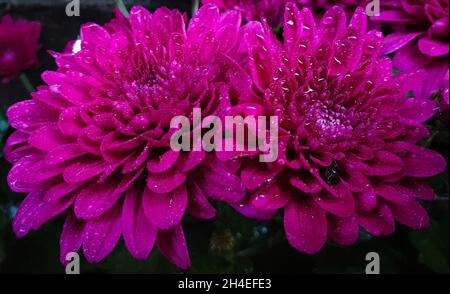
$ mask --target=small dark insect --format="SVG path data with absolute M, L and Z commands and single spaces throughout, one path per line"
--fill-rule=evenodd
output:
M 324 180 L 329 184 L 331 185 L 335 185 L 339 183 L 340 179 L 339 174 L 339 166 L 337 162 L 333 160 L 332 164 L 330 166 L 321 169 L 321 175 Z

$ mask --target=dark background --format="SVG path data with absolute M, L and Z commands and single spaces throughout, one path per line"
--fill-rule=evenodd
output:
M 193 265 L 187 272 L 192 273 L 363 273 L 366 265 L 365 255 L 373 251 L 381 255 L 381 273 L 448 273 L 449 210 L 448 201 L 448 172 L 431 180 L 439 199 L 426 205 L 431 217 L 431 226 L 428 230 L 412 231 L 397 223 L 396 233 L 389 237 L 373 238 L 362 231 L 359 243 L 349 247 L 340 247 L 329 242 L 321 252 L 313 256 L 307 256 L 290 247 L 285 238 L 280 215 L 270 222 L 256 222 L 243 217 L 224 205 L 217 205 L 219 215 L 212 221 L 199 221 L 186 217 L 183 222 Z M 0 150 L 0 273 L 65 273 L 59 262 L 59 236 L 64 218 L 59 217 L 21 239 L 17 239 L 11 231 L 11 219 L 24 196 L 11 192 L 6 183 L 6 175 L 11 166 L 3 159 Z M 47 50 L 62 51 L 67 42 L 76 38 L 81 24 L 88 22 L 105 23 L 113 17 L 113 0 L 81 0 L 81 17 L 67 17 L 65 13 L 66 0 L 0 0 L 0 15 L 9 14 L 16 18 L 40 21 L 42 25 L 41 43 L 42 47 L 39 54 L 40 65 L 38 69 L 25 71 L 34 87 L 41 84 L 40 74 L 47 69 L 57 69 Z M 134 261 L 121 240 L 113 253 L 98 265 L 89 264 L 82 258 L 81 273 L 174 273 L 181 272 L 154 249 L 148 261 Z M 17 101 L 30 99 L 19 78 L 8 84 L 0 84 L 0 149 L 11 130 L 4 117 L 7 107 Z M 448 157 L 448 121 L 438 116 L 429 123 L 433 136 L 424 143 Z M 163 5 L 185 11 L 190 14 L 191 0 L 125 1 L 129 9 L 131 3 L 143 5 L 151 10 Z

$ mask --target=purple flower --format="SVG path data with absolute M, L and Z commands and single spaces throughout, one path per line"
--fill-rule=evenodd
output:
M 399 0 L 397 1 L 382 1 L 382 6 L 381 15 L 372 19 L 383 23 L 384 25 L 389 26 L 393 33 L 387 36 L 382 49 L 382 53 L 385 54 L 396 52 L 393 61 L 394 67 L 404 72 L 421 68 L 425 70 L 426 74 L 416 86 L 413 90 L 418 98 L 429 99 L 431 95 L 435 93 L 440 94 L 444 101 L 444 105 L 448 105 L 449 45 L 449 0 Z
M 253 78 L 255 94 L 260 97 L 252 102 L 260 105 L 260 114 L 279 116 L 279 161 L 272 163 L 261 163 L 252 157 L 241 159 L 240 177 L 248 191 L 245 201 L 234 207 L 245 215 L 264 219 L 272 217 L 278 209 L 284 209 L 284 225 L 287 239 L 296 249 L 309 254 L 318 253 L 328 238 L 343 246 L 357 242 L 360 227 L 375 236 L 388 235 L 394 232 L 396 221 L 417 230 L 429 226 L 428 214 L 419 202 L 434 200 L 434 191 L 422 179 L 442 173 L 447 165 L 442 155 L 416 144 L 430 134 L 423 123 L 434 114 L 435 102 L 406 97 L 409 86 L 416 82 L 420 72 L 392 75 L 391 59 L 378 57 L 383 38 L 379 31 L 366 32 L 367 19 L 362 8 L 358 8 L 347 25 L 345 10 L 336 6 L 327 11 L 320 22 L 316 23 L 309 9 L 300 10 L 294 5 L 287 4 L 285 15 L 284 43 L 280 43 L 267 25 L 256 22 L 248 23 L 245 33 L 249 56 L 249 69 Z
M 33 66 L 36 66 L 38 62 L 37 58 L 37 54 L 39 47 L 38 42 L 41 27 L 38 22 L 30 22 L 22 20 L 13 21 L 9 14 L 0 19 L 0 81 L 6 83 L 13 79 L 23 71 Z
M 236 202 L 243 198 L 244 192 L 241 182 L 226 166 L 203 152 L 174 152 L 170 147 L 170 137 L 177 130 L 169 128 L 172 117 L 179 115 L 190 117 L 194 107 L 200 107 L 203 115 L 218 114 L 229 106 L 231 95 L 236 98 L 239 69 L 233 59 L 238 51 L 240 30 L 240 15 L 236 12 L 219 13 L 218 7 L 208 5 L 201 8 L 186 28 L 186 15 L 162 7 L 152 14 L 141 7 L 133 7 L 128 20 L 121 15 L 103 27 L 96 24 L 84 24 L 81 29 L 81 51 L 72 42 L 64 54 L 53 53 L 58 67 L 58 71 L 45 71 L 42 76 L 47 85 L 39 87 L 32 99 L 20 102 L 10 107 L 7 114 L 10 123 L 17 131 L 9 137 L 4 155 L 14 165 L 8 176 L 8 183 L 14 191 L 28 194 L 19 209 L 13 223 L 14 231 L 19 238 L 65 211 L 67 215 L 60 241 L 62 263 L 68 252 L 77 252 L 81 246 L 88 262 L 99 262 L 109 254 L 122 235 L 130 253 L 137 259 L 146 259 L 155 244 L 164 255 L 180 268 L 188 268 L 190 261 L 184 234 L 180 222 L 186 211 L 196 218 L 213 218 L 216 212 L 205 197 Z

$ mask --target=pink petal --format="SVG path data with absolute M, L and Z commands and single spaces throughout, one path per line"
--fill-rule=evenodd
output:
M 14 131 L 8 138 L 6 142 L 5 146 L 3 150 L 4 155 L 8 162 L 15 164 L 19 159 L 23 157 L 24 156 L 20 156 L 20 152 L 19 150 L 24 147 L 28 149 L 25 150 L 27 150 L 31 149 L 26 144 L 30 135 L 26 133 L 24 133 L 20 131 Z
M 81 246 L 82 242 L 82 236 L 85 225 L 85 221 L 77 219 L 72 210 L 67 216 L 64 224 L 60 239 L 60 262 L 65 265 L 69 261 L 66 261 L 66 257 L 68 253 L 73 252 L 77 252 Z
M 353 195 L 349 192 L 345 193 L 345 197 L 335 197 L 327 192 L 323 192 L 316 195 L 314 199 L 319 206 L 324 210 L 334 215 L 341 217 L 349 217 L 355 213 L 355 205 Z
M 175 167 L 165 172 L 160 174 L 155 174 L 149 173 L 147 179 L 147 187 L 152 191 L 158 193 L 168 193 L 174 190 L 184 183 L 186 179 L 186 174 L 180 171 Z
M 62 197 L 63 197 L 67 195 L 85 183 L 67 183 L 63 181 L 59 183 L 51 186 L 46 192 L 44 198 L 45 201 L 55 201 Z
M 250 190 L 254 190 L 266 183 L 270 182 L 277 176 L 280 171 L 280 168 L 275 168 L 273 169 L 269 168 L 263 164 L 252 163 L 244 167 L 241 173 L 241 179 L 246 189 Z
M 255 191 L 250 197 L 251 199 L 250 201 L 252 206 L 253 206 L 259 210 L 267 211 L 276 210 L 285 206 L 291 198 L 290 194 L 284 191 L 276 184 L 271 183 L 264 186 Z
M 369 181 L 362 173 L 355 169 L 350 169 L 352 170 L 346 170 L 346 172 L 341 174 L 341 180 L 344 185 L 350 190 L 354 192 L 361 192 L 365 190 L 369 187 L 370 187 L 370 183 Z
M 160 156 L 159 155 L 157 159 L 153 158 L 150 154 L 151 159 L 148 161 L 147 168 L 151 173 L 162 173 L 168 170 L 172 167 L 173 167 L 177 160 L 180 154 L 180 152 L 169 150 Z
M 188 152 L 182 152 L 176 164 L 177 168 L 183 172 L 187 172 L 193 169 L 199 165 L 203 160 L 205 157 L 205 153 L 202 151 L 192 151 Z
M 371 190 L 369 190 L 364 192 L 356 194 L 355 196 L 356 206 L 357 211 L 362 212 L 366 212 L 370 211 L 376 207 L 377 203 L 377 198 L 375 192 Z
M 391 202 L 392 202 L 405 205 L 413 201 L 414 201 L 414 199 L 408 195 L 403 194 L 401 193 L 393 186 L 385 184 L 381 184 L 376 186 L 375 185 L 375 190 L 376 194 Z
M 284 224 L 286 235 L 289 243 L 299 251 L 309 254 L 313 254 L 318 252 L 322 248 L 326 241 L 327 233 L 327 220 L 325 212 L 315 202 L 309 201 L 301 201 L 291 200 L 285 208 Z
M 357 219 L 355 216 L 353 216 L 346 218 L 341 218 L 337 217 L 329 216 L 328 221 L 328 234 L 329 238 L 338 244 L 346 246 L 354 244 L 358 240 L 359 234 L 359 227 Z
M 92 182 L 84 186 L 80 191 L 77 196 L 74 206 L 74 211 L 77 217 L 83 219 L 91 219 L 97 217 L 101 215 L 107 210 L 111 208 L 116 202 L 120 198 L 121 194 L 117 193 L 114 193 L 117 183 L 113 180 L 102 183 Z
M 135 188 L 128 191 L 125 197 L 122 214 L 122 221 L 123 235 L 126 247 L 135 258 L 143 260 L 147 259 L 152 249 L 156 239 L 158 229 L 152 225 L 145 214 L 142 199 L 142 192 Z
M 58 130 L 56 126 L 43 126 L 33 132 L 27 142 L 32 146 L 44 151 L 49 151 L 61 145 L 72 143 L 72 139 L 65 136 Z
M 96 160 L 90 157 L 80 160 L 70 165 L 64 169 L 64 180 L 69 183 L 73 183 L 85 181 L 93 178 L 99 175 L 105 171 L 108 165 L 103 159 L 98 159 Z
M 429 220 L 428 214 L 424 208 L 419 204 L 415 200 L 404 205 L 402 204 L 396 204 L 392 203 L 390 206 L 392 213 L 397 221 L 413 229 L 424 229 L 430 225 Z
M 303 26 L 302 19 L 300 15 L 300 11 L 294 3 L 287 3 L 285 10 L 284 17 L 285 22 L 283 36 L 286 46 L 288 50 L 295 50 L 298 48 L 299 40 L 303 31 Z
M 406 72 L 409 71 L 416 70 L 428 64 L 432 61 L 432 58 L 423 54 L 421 54 L 417 47 L 417 44 L 413 43 L 408 44 L 410 45 L 405 46 L 399 50 L 397 52 L 393 60 L 393 64 L 396 69 Z
M 414 21 L 414 18 L 413 18 L 405 12 L 397 10 L 387 10 L 385 11 L 381 11 L 380 16 L 375 16 L 371 18 L 375 21 L 395 22 L 402 23 L 408 23 Z
M 388 175 L 393 174 L 403 169 L 403 163 L 401 158 L 394 154 L 390 152 L 384 151 L 379 151 L 375 153 L 375 158 L 371 162 L 367 163 L 367 167 L 364 171 L 366 175 L 379 176 L 384 176 Z
M 81 148 L 79 144 L 65 144 L 57 147 L 48 152 L 46 156 L 45 157 L 45 162 L 49 165 L 54 165 L 76 158 L 81 157 L 81 156 L 86 154 L 85 150 Z
M 411 144 L 404 142 L 397 142 L 396 145 L 406 151 L 401 158 L 403 162 L 406 175 L 414 177 L 431 177 L 439 174 L 445 171 L 446 165 L 446 160 L 440 154 L 435 151 L 419 146 Z
M 322 187 L 320 183 L 313 177 L 309 174 L 307 174 L 300 176 L 296 175 L 292 175 L 289 179 L 289 183 L 296 188 L 301 191 L 308 194 L 311 193 L 317 193 L 321 191 Z
M 210 219 L 216 216 L 216 211 L 212 205 L 208 201 L 204 193 L 201 189 L 197 184 L 194 179 L 190 179 L 187 183 L 188 189 L 188 201 L 187 212 L 192 216 L 196 218 L 206 219 Z
M 177 266 L 182 269 L 186 269 L 190 267 L 191 263 L 183 230 L 180 224 L 168 230 L 159 230 L 156 243 L 161 253 L 165 256 L 173 263 Z
M 431 118 L 436 112 L 436 107 L 437 109 L 436 103 L 427 97 L 426 99 L 409 98 L 398 108 L 398 112 L 401 117 L 403 123 L 410 125 L 419 125 Z
M 37 229 L 46 222 L 67 209 L 72 203 L 74 198 L 72 195 L 68 195 L 55 201 L 48 202 L 43 200 L 44 192 L 42 191 L 34 191 L 29 194 L 21 204 L 13 220 L 13 230 L 17 237 L 21 238 L 27 234 L 32 229 Z
M 277 211 L 275 210 L 262 211 L 257 209 L 250 204 L 248 203 L 241 203 L 239 204 L 233 204 L 232 207 L 241 214 L 248 218 L 260 220 L 269 220 L 273 218 L 276 215 Z
M 250 58 L 249 67 L 255 84 L 262 92 L 268 85 L 272 77 L 273 59 L 274 57 L 272 53 L 274 53 L 281 47 L 274 37 L 271 32 L 266 32 L 262 24 L 258 22 L 250 22 L 245 26 L 246 30 L 245 36 Z M 265 48 L 269 50 L 263 50 L 262 48 Z
M 198 179 L 196 181 L 200 188 L 205 192 L 207 197 L 215 200 L 228 202 L 229 203 L 236 203 L 242 200 L 245 195 L 245 189 L 240 179 L 235 174 L 231 168 L 213 157 L 208 157 L 208 160 L 203 161 L 203 162 L 199 169 L 195 174 Z
M 58 122 L 58 126 L 62 133 L 68 135 L 76 135 L 80 134 L 85 126 L 85 124 L 82 120 L 80 115 L 80 111 L 78 107 L 71 107 L 73 108 L 68 108 L 64 110 L 61 114 Z
M 147 161 L 150 151 L 150 146 L 145 146 L 142 151 L 136 152 L 130 157 L 126 161 L 122 169 L 122 173 L 126 174 L 134 171 L 138 169 Z
M 319 31 L 321 35 L 321 40 L 329 44 L 333 43 L 335 39 L 340 38 L 345 33 L 346 27 L 346 17 L 345 13 L 341 7 L 337 6 L 333 6 L 332 8 L 328 10 L 322 18 L 320 24 Z
M 353 16 L 346 33 L 335 41 L 334 55 L 330 62 L 329 74 L 335 76 L 339 75 L 354 68 L 358 63 L 362 53 L 362 49 L 367 26 L 367 17 L 362 8 L 357 8 Z
M 434 56 L 432 57 L 448 55 L 449 51 L 449 43 L 428 37 L 424 37 L 419 40 L 418 45 L 421 52 L 429 56 Z
M 24 174 L 24 180 L 29 183 L 38 183 L 55 177 L 62 174 L 64 170 L 64 165 L 60 164 L 56 165 L 48 165 L 44 160 L 40 160 L 32 165 Z
M 399 192 L 410 197 L 411 197 L 422 200 L 430 201 L 434 200 L 435 196 L 433 189 L 430 184 L 424 182 L 412 181 L 405 181 L 400 184 L 402 185 L 397 185 L 396 188 Z
M 35 165 L 39 161 L 40 155 L 36 155 L 28 154 L 28 156 L 22 158 L 18 161 L 16 163 L 9 172 L 7 176 L 7 180 L 8 184 L 12 191 L 20 193 L 29 192 L 34 191 L 36 184 L 30 183 L 27 181 L 28 173 L 28 169 Z
M 146 188 L 144 191 L 143 200 L 144 210 L 151 223 L 160 229 L 168 229 L 179 224 L 184 214 L 187 204 L 187 193 L 185 185 L 182 185 L 169 193 L 159 194 L 161 193 L 156 193 Z
M 21 131 L 26 132 L 37 128 L 42 126 L 51 124 L 57 122 L 58 118 L 58 113 L 53 109 L 45 105 L 38 101 L 32 100 L 26 100 L 17 103 L 13 105 L 7 110 L 7 114 L 8 120 L 12 127 Z
M 430 100 L 431 104 L 434 104 L 430 97 L 435 93 L 439 91 L 443 88 L 448 87 L 448 81 L 449 65 L 447 61 L 435 61 L 424 67 L 424 74 L 422 74 L 422 79 L 416 83 L 412 84 L 414 85 L 413 92 L 416 97 L 426 101 Z M 433 109 L 433 114 L 435 113 L 435 109 Z
M 384 40 L 383 46 L 382 47 L 381 54 L 388 54 L 394 52 L 403 47 L 416 38 L 422 34 L 423 33 L 416 32 L 412 33 L 394 32 L 396 33 L 389 34 Z
M 363 227 L 366 231 L 372 235 L 377 236 L 385 235 L 385 236 L 389 235 L 393 233 L 395 229 L 395 224 L 394 217 L 390 209 L 386 204 L 382 203 L 383 204 L 379 204 L 377 208 L 370 212 L 358 215 L 358 221 L 361 227 Z
M 121 205 L 116 205 L 107 212 L 96 218 L 87 221 L 84 230 L 83 229 L 82 242 L 84 255 L 89 263 L 98 263 L 108 255 L 114 248 L 120 237 L 122 228 L 121 225 Z

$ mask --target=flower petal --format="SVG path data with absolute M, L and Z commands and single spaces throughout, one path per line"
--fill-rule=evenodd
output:
M 191 177 L 187 183 L 188 191 L 188 201 L 187 212 L 192 216 L 197 218 L 206 219 L 210 219 L 216 216 L 216 211 L 212 205 L 208 201 L 204 193 L 195 181 Z
M 181 220 L 184 215 L 185 210 L 187 206 L 187 196 L 186 185 L 183 184 L 169 193 L 156 193 L 146 188 L 144 189 L 143 201 L 144 211 L 151 223 L 160 229 L 168 229 L 175 226 L 180 223 Z
M 391 210 L 386 203 L 380 203 L 375 209 L 367 213 L 363 213 L 358 215 L 358 221 L 361 227 L 363 227 L 366 231 L 372 235 L 377 236 L 385 235 L 385 236 L 389 235 L 393 233 L 395 229 L 395 222 L 394 217 Z
M 158 193 L 168 193 L 174 190 L 180 186 L 185 182 L 186 178 L 186 174 L 180 171 L 175 167 L 165 172 L 160 174 L 155 174 L 149 173 L 147 179 L 147 187 L 152 191 Z
M 278 185 L 274 183 L 270 183 L 262 187 L 257 190 L 250 196 L 251 200 L 250 199 L 251 205 L 259 210 L 267 211 L 276 210 L 285 206 L 288 202 L 290 198 L 290 194 L 282 190 Z
M 135 258 L 143 260 L 147 259 L 151 251 L 156 240 L 157 232 L 157 228 L 152 225 L 145 214 L 142 201 L 142 193 L 139 189 L 135 188 L 127 191 L 123 205 L 122 218 L 123 235 L 126 247 Z
M 182 269 L 186 269 L 190 267 L 191 263 L 186 242 L 183 230 L 180 224 L 170 229 L 166 230 L 159 230 L 156 243 L 161 253 L 165 256 L 173 263 L 177 266 Z
M 424 37 L 419 40 L 418 45 L 421 52 L 429 56 L 433 56 L 434 57 L 448 55 L 449 51 L 449 45 L 448 41 L 441 41 L 438 39 L 436 39 L 428 37 Z
M 97 263 L 104 259 L 114 248 L 120 237 L 122 228 L 120 223 L 121 219 L 121 205 L 116 205 L 107 212 L 96 218 L 87 221 L 83 231 L 82 242 L 84 255 L 89 262 L 93 263 Z
M 330 216 L 328 218 L 328 234 L 329 238 L 338 244 L 346 246 L 354 244 L 358 240 L 359 234 L 359 227 L 357 219 L 355 216 L 353 216 L 346 218 L 342 218 Z
M 77 252 L 81 246 L 82 242 L 82 236 L 85 225 L 85 221 L 77 219 L 72 210 L 67 216 L 64 224 L 60 239 L 60 262 L 65 265 L 69 262 L 66 259 L 67 254 L 71 252 Z
M 74 206 L 74 211 L 77 217 L 83 219 L 91 219 L 97 217 L 101 215 L 107 210 L 112 207 L 121 196 L 122 195 L 118 193 L 114 193 L 117 183 L 113 180 L 102 183 L 92 182 L 84 186 L 80 191 L 77 196 Z
M 290 244 L 297 249 L 308 254 L 313 254 L 319 251 L 325 243 L 327 235 L 327 220 L 325 212 L 314 201 L 303 201 L 291 200 L 285 208 L 284 225 L 287 238 Z

